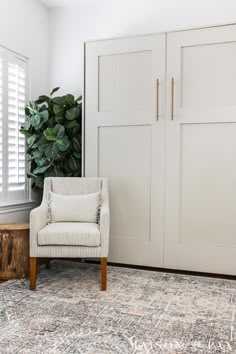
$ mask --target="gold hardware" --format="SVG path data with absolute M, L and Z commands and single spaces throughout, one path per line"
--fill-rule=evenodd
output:
M 156 117 L 158 121 L 159 115 L 159 79 L 157 79 L 156 82 Z
M 174 118 L 174 78 L 172 78 L 171 81 L 171 120 L 175 119 Z

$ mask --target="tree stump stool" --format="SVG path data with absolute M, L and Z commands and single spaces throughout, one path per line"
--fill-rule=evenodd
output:
M 3 280 L 16 279 L 20 279 L 29 276 L 29 223 L 23 223 L 21 224 L 0 224 L 0 279 Z

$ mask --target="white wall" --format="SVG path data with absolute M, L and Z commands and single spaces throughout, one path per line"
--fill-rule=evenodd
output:
M 199 26 L 205 26 L 223 23 L 236 22 L 236 0 L 86 0 L 68 1 L 70 6 L 50 10 L 50 17 L 47 9 L 37 0 L 0 0 L 0 44 L 30 58 L 31 76 L 31 97 L 36 98 L 39 94 L 47 93 L 49 89 L 58 85 L 62 87 L 61 92 L 71 92 L 77 95 L 82 92 L 83 80 L 83 42 L 88 40 L 113 37 L 138 35 Z M 23 211 L 4 214 L 0 214 L 0 222 L 18 222 L 27 220 L 29 211 Z
M 49 18 L 48 9 L 41 4 L 36 0 L 0 0 L 0 45 L 4 46 L 11 50 L 15 51 L 22 55 L 27 56 L 30 60 L 31 90 L 31 97 L 34 98 L 41 94 L 47 93 L 49 87 L 48 83 L 49 65 L 49 38 L 48 34 L 49 28 Z M 0 223 L 5 222 L 16 222 L 27 221 L 28 219 L 29 210 L 0 214 Z M 37 196 L 33 194 L 34 200 Z
M 82 93 L 83 77 L 83 42 L 89 40 L 104 38 L 145 34 L 203 26 L 236 22 L 236 0 L 85 0 L 87 1 L 78 0 L 77 4 L 50 10 L 50 35 L 51 39 L 50 54 L 50 87 L 61 86 L 62 88 L 61 93 L 70 92 L 76 94 Z
M 49 18 L 48 9 L 42 5 L 38 0 L 0 0 L 0 44 L 10 49 L 30 58 L 31 84 L 31 94 L 32 98 L 36 98 L 39 94 L 48 93 L 48 76 L 49 70 L 48 62 L 49 58 L 48 54 L 49 42 L 49 37 L 48 33 L 49 27 Z

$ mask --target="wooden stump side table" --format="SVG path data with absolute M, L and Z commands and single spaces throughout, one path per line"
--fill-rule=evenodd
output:
M 0 224 L 0 280 L 19 279 L 29 276 L 29 223 L 23 223 L 21 224 Z

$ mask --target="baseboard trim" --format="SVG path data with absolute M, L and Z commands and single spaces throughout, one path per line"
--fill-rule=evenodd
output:
M 120 263 L 108 262 L 107 264 L 110 266 L 127 268 L 143 270 L 158 272 L 169 273 L 186 275 L 197 276 L 215 278 L 231 280 L 236 280 L 236 275 L 219 274 L 213 273 L 202 272 L 190 271 L 174 269 L 163 268 L 159 267 L 151 267 L 147 266 L 133 265 Z M 86 260 L 83 262 L 88 263 L 99 264 L 99 261 L 93 260 Z

